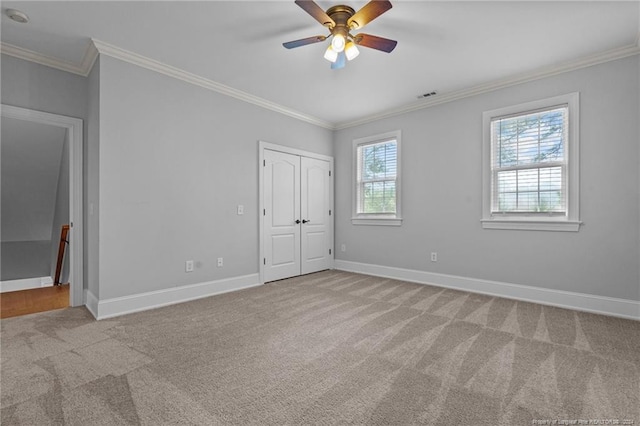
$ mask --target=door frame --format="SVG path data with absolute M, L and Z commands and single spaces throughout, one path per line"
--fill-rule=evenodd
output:
M 69 279 L 70 283 L 69 302 L 70 306 L 84 306 L 83 281 L 83 120 L 81 119 L 2 104 L 1 109 L 1 116 L 5 117 L 54 126 L 66 129 L 66 138 L 69 148 L 69 221 L 71 225 L 71 235 L 69 251 Z
M 264 284 L 264 257 L 265 253 L 264 246 L 264 232 L 265 228 L 263 211 L 265 207 L 264 198 L 264 172 L 263 168 L 265 159 L 264 154 L 265 150 L 269 150 L 326 161 L 330 162 L 330 169 L 333 175 L 334 165 L 334 161 L 333 157 L 312 152 L 271 143 L 259 140 L 258 142 L 259 150 L 258 174 L 259 180 L 259 204 L 258 215 L 259 221 L 259 255 L 258 259 L 259 265 L 259 279 L 261 284 Z M 330 188 L 330 203 L 332 213 L 330 223 L 330 244 L 332 251 L 330 263 L 330 267 L 333 268 L 334 256 L 335 251 L 334 242 L 334 219 L 335 215 L 334 200 L 334 180 L 332 178 Z

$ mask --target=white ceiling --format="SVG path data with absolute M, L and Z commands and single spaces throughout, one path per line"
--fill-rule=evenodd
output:
M 362 47 L 359 57 L 340 70 L 331 70 L 323 55 L 328 41 L 291 50 L 282 47 L 283 42 L 326 33 L 325 29 L 291 0 L 284 1 L 132 2 L 99 1 L 91 2 L 2 2 L 2 8 L 16 8 L 28 14 L 31 20 L 27 25 L 18 24 L 2 16 L 1 38 L 4 42 L 73 63 L 81 63 L 91 38 L 137 53 L 336 125 L 417 102 L 417 95 L 435 90 L 442 95 L 638 43 L 640 9 L 638 1 L 581 1 L 445 2 L 392 0 L 393 8 L 361 31 L 397 40 L 398 47 L 389 54 Z M 335 4 L 347 4 L 358 10 L 366 1 L 317 1 L 324 10 Z

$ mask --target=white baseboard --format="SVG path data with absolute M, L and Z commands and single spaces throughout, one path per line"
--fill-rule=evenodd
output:
M 127 296 L 100 300 L 87 290 L 85 297 L 87 309 L 99 320 L 170 305 L 248 288 L 261 285 L 258 273 L 248 275 L 213 281 L 171 288 Z
M 51 277 L 38 277 L 34 278 L 31 278 L 14 280 L 0 281 L 0 293 L 23 290 L 45 287 L 53 286 L 53 281 Z
M 334 269 L 431 285 L 454 289 L 536 303 L 636 320 L 640 320 L 640 301 L 615 298 L 536 287 L 435 273 L 429 272 L 339 260 L 334 260 Z
M 84 289 L 84 303 L 86 307 L 92 315 L 96 318 L 98 318 L 98 300 L 96 296 L 90 291 L 88 289 Z

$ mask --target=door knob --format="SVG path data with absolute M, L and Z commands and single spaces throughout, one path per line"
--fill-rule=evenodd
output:
M 296 220 L 295 222 L 296 224 L 300 224 L 300 220 Z
M 303 218 L 302 223 L 304 224 L 310 222 L 310 220 L 304 220 Z

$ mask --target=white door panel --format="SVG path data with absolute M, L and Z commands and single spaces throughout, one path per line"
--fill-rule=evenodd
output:
M 264 270 L 264 281 L 270 281 L 280 279 L 300 274 L 300 226 L 295 222 L 300 216 L 300 157 L 294 155 L 267 150 L 265 150 L 264 155 L 265 163 L 263 168 L 264 176 L 264 247 L 265 251 Z
M 331 179 L 330 174 L 331 166 L 328 161 L 301 157 L 301 206 L 302 224 L 301 273 L 305 274 L 331 268 L 331 258 L 330 252 L 333 242 L 330 238 L 330 225 L 331 193 L 330 189 Z

